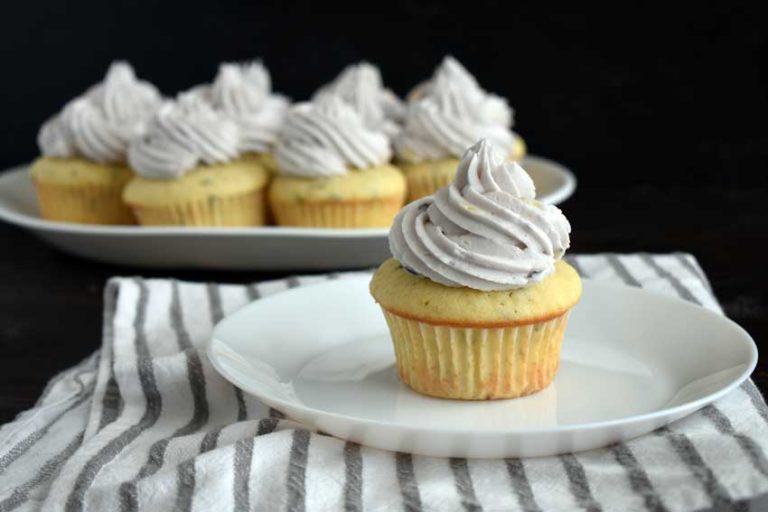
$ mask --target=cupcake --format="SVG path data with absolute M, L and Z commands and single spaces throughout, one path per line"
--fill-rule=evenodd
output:
M 279 173 L 270 185 L 269 200 L 274 217 L 278 225 L 338 228 L 388 227 L 402 205 L 405 197 L 405 181 L 399 170 L 388 164 L 391 156 L 389 141 L 384 133 L 367 127 L 358 113 L 345 102 L 332 94 L 315 102 L 298 104 L 290 110 L 276 146 L 275 157 Z
M 409 201 L 431 194 L 450 183 L 461 156 L 466 148 L 480 138 L 486 138 L 513 160 L 520 160 L 525 153 L 525 143 L 510 128 L 513 121 L 513 113 L 506 100 L 483 90 L 471 74 L 457 61 L 451 57 L 446 57 L 431 79 L 417 87 L 410 93 L 404 128 L 393 141 L 399 166 L 405 173 L 408 181 Z
M 239 149 L 240 154 L 257 156 L 268 170 L 274 170 L 274 161 L 271 153 L 289 106 L 289 100 L 283 96 L 272 92 L 270 73 L 260 61 L 254 61 L 242 64 L 226 63 L 221 65 L 213 83 L 209 85 L 198 86 L 190 92 L 198 95 L 218 112 L 237 124 L 241 134 Z
M 367 62 L 362 62 L 349 66 L 333 81 L 319 89 L 314 95 L 313 100 L 319 100 L 330 95 L 336 96 L 350 105 L 362 118 L 365 125 L 372 129 L 386 133 L 389 137 L 393 137 L 400 131 L 405 113 L 405 108 L 403 103 L 391 90 L 384 87 L 380 71 L 377 67 Z
M 558 367 L 560 350 L 569 311 L 581 296 L 581 281 L 576 271 L 561 259 L 569 244 L 570 225 L 558 208 L 536 202 L 534 184 L 522 168 L 483 140 L 466 150 L 451 185 L 404 207 L 394 221 L 389 238 L 393 258 L 386 261 L 375 273 L 369 289 L 381 307 L 392 336 L 398 371 L 403 382 L 419 393 L 438 397 L 468 400 L 515 398 L 536 392 L 551 384 Z
M 270 176 L 256 156 L 241 154 L 241 131 L 237 124 L 212 108 L 197 95 L 182 94 L 176 101 L 164 104 L 150 122 L 146 134 L 130 143 L 127 160 L 137 176 L 130 180 L 123 192 L 123 198 L 142 225 L 229 226 L 246 226 L 263 225 L 265 216 L 264 192 Z
M 161 97 L 156 88 L 148 83 L 137 79 L 131 66 L 123 61 L 111 64 L 103 82 L 92 87 L 81 96 L 67 103 L 61 112 L 50 119 L 43 125 L 38 135 L 38 142 L 42 155 L 31 166 L 31 175 L 36 189 L 41 216 L 49 220 L 98 224 L 131 224 L 136 222 L 130 210 L 121 201 L 122 190 L 133 174 L 126 164 L 126 152 L 130 140 L 143 134 L 148 120 L 161 103 Z

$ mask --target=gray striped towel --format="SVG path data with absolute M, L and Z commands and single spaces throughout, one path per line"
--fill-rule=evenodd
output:
M 367 448 L 308 430 L 230 385 L 211 368 L 203 348 L 216 321 L 250 301 L 284 290 L 350 274 L 293 278 L 247 286 L 115 278 L 106 286 L 103 341 L 100 352 L 54 378 L 35 407 L 0 429 L 0 510 L 135 511 L 206 510 L 438 510 L 609 511 L 768 510 L 768 408 L 751 381 L 711 406 L 658 431 L 624 444 L 577 454 L 531 459 L 479 460 L 428 458 Z M 706 278 L 693 256 L 678 254 L 587 255 L 568 258 L 584 276 L 657 290 L 720 311 Z

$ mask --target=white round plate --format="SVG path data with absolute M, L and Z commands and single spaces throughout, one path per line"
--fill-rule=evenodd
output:
M 231 270 L 324 270 L 373 267 L 389 257 L 387 238 L 388 229 L 325 229 L 272 227 L 222 228 L 112 226 L 88 225 L 48 221 L 39 217 L 34 190 L 25 165 L 0 174 L 0 219 L 23 227 L 60 250 L 89 259 L 123 265 L 154 268 L 186 268 Z M 554 204 L 565 200 L 575 190 L 575 179 L 572 173 L 560 165 L 543 158 L 530 156 L 523 162 L 536 184 L 540 200 Z
M 633 288 L 585 280 L 583 298 L 571 314 L 564 341 L 560 369 L 553 384 L 537 394 L 513 400 L 471 402 L 430 398 L 411 391 L 397 376 L 390 339 L 383 316 L 368 293 L 369 276 L 362 276 L 294 289 L 252 303 L 217 324 L 207 352 L 213 365 L 226 379 L 294 419 L 335 436 L 378 448 L 436 456 L 482 457 L 541 456 L 590 449 L 633 438 L 683 417 L 724 395 L 745 380 L 756 366 L 757 352 L 751 337 L 735 323 L 710 311 L 679 300 Z

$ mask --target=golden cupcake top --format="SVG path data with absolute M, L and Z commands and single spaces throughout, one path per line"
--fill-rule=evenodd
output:
M 30 171 L 34 180 L 65 187 L 93 186 L 106 187 L 127 182 L 134 174 L 122 163 L 100 163 L 80 158 L 39 157 L 32 165 Z
M 559 260 L 555 263 L 553 272 L 544 280 L 526 287 L 513 290 L 481 291 L 465 287 L 449 287 L 415 275 L 407 270 L 396 259 L 390 258 L 375 273 L 370 286 L 371 294 L 383 308 L 399 316 L 427 323 L 460 327 L 505 327 L 542 322 L 562 315 L 578 302 L 582 288 L 578 273 L 564 261 Z
M 344 175 L 315 180 L 299 177 L 281 176 L 273 181 L 270 190 L 270 196 L 274 201 L 289 202 L 363 201 L 394 198 L 402 200 L 406 190 L 405 181 L 400 171 L 388 164 L 369 168 L 362 172 L 354 172 Z
M 123 192 L 123 198 L 126 203 L 134 205 L 139 204 L 146 206 L 161 206 L 170 204 L 204 200 L 216 200 L 222 197 L 235 196 L 265 187 L 269 179 L 269 173 L 265 170 L 256 157 L 243 157 L 229 162 L 197 167 L 190 170 L 177 179 L 171 180 L 161 180 L 139 177 L 131 180 Z

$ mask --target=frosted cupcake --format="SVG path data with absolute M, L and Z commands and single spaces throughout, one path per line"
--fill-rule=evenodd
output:
M 388 164 L 391 156 L 389 141 L 385 133 L 368 128 L 354 109 L 336 96 L 331 95 L 314 102 L 298 104 L 290 110 L 276 147 L 275 157 L 279 173 L 270 185 L 269 200 L 274 217 L 278 225 L 339 228 L 388 227 L 403 203 L 405 194 L 405 181 L 400 171 Z
M 377 67 L 367 62 L 361 62 L 345 68 L 337 78 L 317 91 L 314 96 L 314 100 L 322 99 L 330 95 L 335 95 L 350 105 L 362 118 L 365 125 L 370 128 L 378 131 L 382 131 L 392 138 L 400 131 L 405 114 L 405 107 L 402 101 L 389 89 L 384 87 L 380 71 Z
M 33 163 L 31 173 L 36 189 L 41 216 L 47 219 L 59 221 L 100 224 L 130 224 L 135 222 L 130 210 L 121 201 L 122 190 L 133 174 L 126 164 L 126 152 L 130 140 L 143 134 L 148 120 L 161 104 L 161 97 L 156 88 L 148 83 L 137 79 L 130 65 L 122 61 L 111 64 L 103 82 L 92 87 L 81 96 L 67 103 L 63 110 L 45 123 L 38 134 L 38 143 L 42 156 Z
M 409 191 L 409 201 L 431 194 L 451 182 L 460 157 L 466 148 L 481 138 L 486 138 L 512 160 L 520 160 L 525 153 L 525 143 L 511 129 L 513 113 L 506 100 L 483 90 L 461 64 L 451 57 L 446 57 L 432 79 L 422 84 L 409 94 L 409 102 L 403 131 L 395 138 L 394 145 L 399 166 L 407 175 Z
M 211 85 L 200 86 L 189 92 L 197 94 L 217 111 L 237 124 L 241 133 L 239 153 L 257 155 L 269 170 L 274 170 L 272 151 L 289 106 L 289 100 L 283 96 L 272 92 L 271 77 L 266 67 L 259 60 L 242 64 L 226 63 L 220 66 L 214 81 Z
M 137 175 L 125 187 L 123 198 L 142 225 L 223 226 L 244 226 L 263 225 L 265 216 L 264 192 L 270 176 L 255 156 L 240 156 L 241 138 L 239 126 L 193 94 L 183 94 L 175 101 L 164 104 L 151 121 L 145 135 L 131 143 L 128 153 L 129 164 Z
M 407 205 L 397 216 L 390 232 L 390 247 L 394 258 L 383 263 L 374 276 L 369 289 L 382 309 L 392 335 L 398 370 L 403 381 L 417 392 L 438 397 L 471 400 L 513 398 L 530 394 L 549 386 L 555 375 L 568 314 L 581 295 L 581 281 L 576 271 L 561 259 L 569 244 L 570 225 L 558 208 L 536 202 L 533 181 L 518 164 L 509 161 L 484 140 L 465 151 L 452 184 L 437 193 Z

